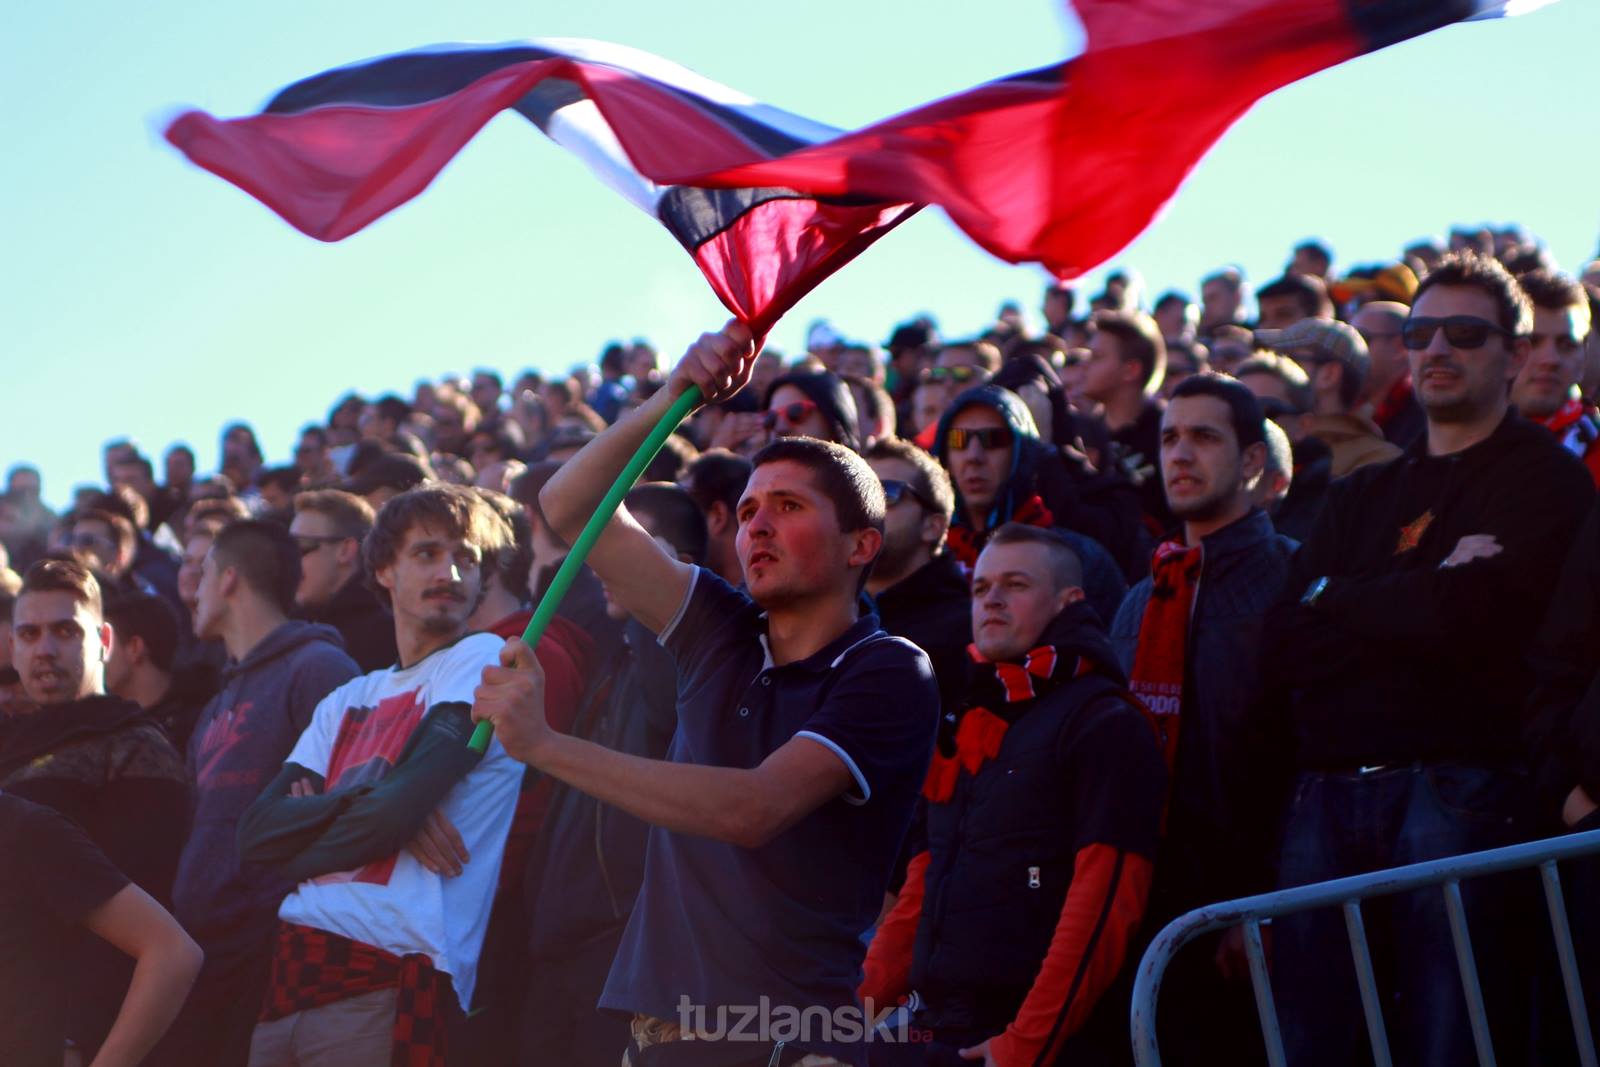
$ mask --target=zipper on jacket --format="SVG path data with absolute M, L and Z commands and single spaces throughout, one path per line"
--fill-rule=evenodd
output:
M 607 867 L 602 842 L 602 820 L 606 805 L 595 799 L 595 852 L 598 866 L 611 908 L 615 919 L 625 918 L 620 911 L 612 882 Z

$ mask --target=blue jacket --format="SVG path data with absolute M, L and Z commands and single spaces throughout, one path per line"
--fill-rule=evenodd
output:
M 1297 542 L 1276 532 L 1265 512 L 1256 510 L 1202 540 L 1202 569 L 1189 629 L 1178 751 L 1172 782 L 1167 838 L 1157 870 L 1157 893 L 1170 899 L 1151 904 L 1183 908 L 1251 891 L 1265 874 L 1265 854 L 1276 827 L 1276 784 L 1292 773 L 1285 725 L 1267 722 L 1262 711 L 1259 660 L 1263 616 L 1280 595 Z M 1153 581 L 1147 577 L 1130 589 L 1111 627 L 1111 642 L 1122 670 L 1131 673 Z

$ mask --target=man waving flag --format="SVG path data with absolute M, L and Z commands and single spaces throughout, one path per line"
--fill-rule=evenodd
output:
M 1285 84 L 1354 57 L 1461 20 L 1539 5 L 1533 0 L 1073 0 L 1086 34 L 1082 52 L 1060 64 L 1004 78 L 849 133 L 760 103 L 647 52 L 576 39 L 436 47 L 373 59 L 307 78 L 276 94 L 261 114 L 227 121 L 190 111 L 173 121 L 166 136 L 193 161 L 244 188 L 301 230 L 322 240 L 341 240 L 419 193 L 490 117 L 511 108 L 584 160 L 602 180 L 654 215 L 686 246 L 728 309 L 763 332 L 806 292 L 922 205 L 937 204 L 977 243 L 1003 260 L 1040 263 L 1063 280 L 1083 274 L 1121 250 L 1146 226 L 1208 149 L 1256 100 Z

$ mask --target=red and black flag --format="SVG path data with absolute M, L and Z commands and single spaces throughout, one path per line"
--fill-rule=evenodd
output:
M 1004 78 L 850 133 L 766 105 L 651 54 L 594 41 L 550 40 L 491 46 L 445 46 L 386 56 L 310 77 L 281 91 L 259 115 L 223 121 L 193 110 L 173 121 L 166 137 L 195 163 L 235 183 L 312 237 L 339 241 L 418 194 L 480 128 L 499 111 L 513 109 L 586 162 L 602 180 L 657 217 L 685 245 L 727 307 L 762 332 L 811 288 L 923 205 L 936 204 L 979 245 L 1009 262 L 1038 262 L 1063 279 L 1084 273 L 1114 255 L 1142 231 L 1212 144 L 1259 98 L 1292 81 L 1359 55 L 1457 21 L 1539 3 L 1535 0 L 1072 0 L 1086 37 L 1081 53 L 1057 65 Z

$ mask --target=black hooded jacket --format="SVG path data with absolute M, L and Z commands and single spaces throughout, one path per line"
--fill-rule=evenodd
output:
M 398 658 L 393 617 L 383 607 L 359 574 L 347 581 L 326 604 L 301 611 L 300 617 L 310 622 L 331 626 L 339 632 L 346 651 L 364 674 L 396 664 Z

